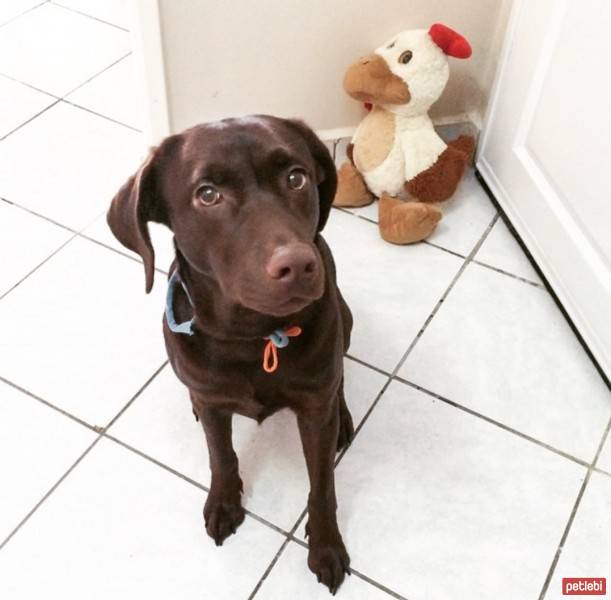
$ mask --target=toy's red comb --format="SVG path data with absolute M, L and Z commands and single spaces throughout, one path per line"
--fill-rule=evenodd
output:
M 472 55 L 472 50 L 468 41 L 460 34 L 448 27 L 442 24 L 437 23 L 431 26 L 428 33 L 432 39 L 442 50 L 447 55 L 458 58 L 468 58 Z

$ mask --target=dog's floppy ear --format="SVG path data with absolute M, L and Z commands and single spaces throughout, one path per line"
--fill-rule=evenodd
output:
M 333 159 L 326 146 L 306 124 L 298 120 L 291 119 L 287 122 L 299 132 L 306 141 L 310 151 L 316 163 L 317 171 L 317 183 L 320 209 L 317 230 L 321 231 L 324 227 L 327 221 L 335 194 L 337 186 L 337 175 L 335 165 Z
M 147 225 L 148 221 L 156 221 L 168 225 L 165 207 L 157 191 L 156 179 L 159 160 L 159 156 L 166 143 L 159 147 L 151 150 L 148 157 L 135 174 L 131 176 L 114 197 L 107 214 L 107 222 L 113 234 L 124 246 L 140 255 L 143 261 L 145 272 L 145 289 L 148 294 L 153 287 L 155 259 Z

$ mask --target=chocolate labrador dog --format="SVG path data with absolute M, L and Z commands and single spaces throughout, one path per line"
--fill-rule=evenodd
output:
M 246 516 L 241 503 L 242 483 L 232 442 L 232 414 L 237 413 L 261 421 L 285 406 L 295 412 L 310 480 L 308 503 L 309 567 L 334 595 L 349 570 L 349 558 L 337 525 L 334 480 L 334 455 L 352 441 L 353 425 L 343 394 L 343 356 L 349 344 L 353 318 L 336 284 L 335 266 L 329 248 L 320 234 L 328 218 L 336 187 L 336 170 L 325 144 L 302 122 L 265 116 L 254 116 L 201 125 L 165 139 L 115 196 L 108 213 L 108 224 L 120 243 L 140 255 L 144 264 L 147 293 L 153 287 L 154 255 L 146 222 L 161 222 L 173 231 L 176 256 L 171 268 L 163 329 L 169 359 L 178 378 L 188 387 L 195 416 L 203 425 L 210 455 L 211 485 L 204 509 L 205 528 L 218 546 L 237 528 Z

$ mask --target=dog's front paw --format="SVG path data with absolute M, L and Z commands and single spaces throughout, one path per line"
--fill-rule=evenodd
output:
M 341 539 L 333 543 L 311 545 L 309 550 L 308 561 L 308 565 L 311 571 L 316 575 L 319 582 L 327 586 L 332 595 L 336 593 L 343 581 L 346 573 L 350 574 L 350 558 Z
M 238 502 L 215 497 L 210 493 L 204 507 L 204 517 L 206 530 L 209 536 L 214 540 L 216 545 L 219 547 L 228 536 L 235 533 L 238 527 L 243 521 L 245 517 L 245 512 L 238 498 Z

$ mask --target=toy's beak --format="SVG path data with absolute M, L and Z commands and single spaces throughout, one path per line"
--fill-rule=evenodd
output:
M 379 54 L 372 54 L 360 59 L 349 67 L 345 75 L 343 84 L 346 92 L 353 98 L 362 102 L 369 102 L 375 104 L 405 104 L 409 102 L 411 97 L 407 84 L 400 78 L 391 72 L 385 60 Z

